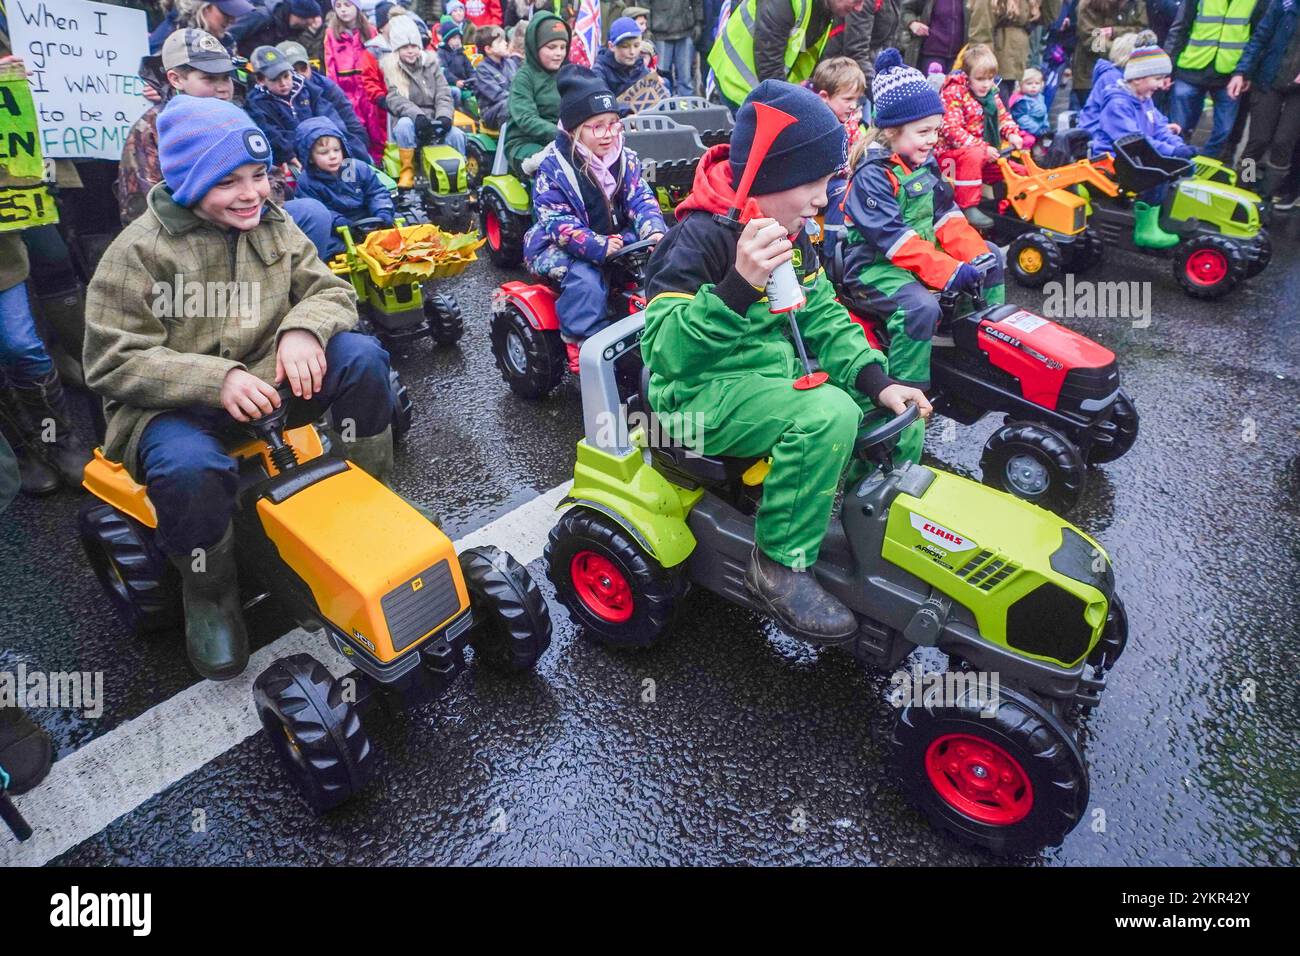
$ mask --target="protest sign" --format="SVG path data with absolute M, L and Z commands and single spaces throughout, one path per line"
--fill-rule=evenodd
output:
M 41 180 L 46 170 L 40 149 L 35 109 L 25 71 L 17 64 L 0 65 L 0 231 L 8 231 L 56 222 L 58 217 L 55 203 Z

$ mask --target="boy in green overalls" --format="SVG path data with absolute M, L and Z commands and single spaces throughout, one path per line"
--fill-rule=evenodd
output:
M 876 136 L 868 135 L 864 157 L 858 157 L 844 201 L 843 282 L 848 298 L 887 318 L 889 340 L 888 372 L 893 379 L 923 389 L 929 388 L 932 339 L 941 316 L 934 290 L 976 291 L 982 283 L 989 303 L 1004 302 L 1003 274 L 999 252 L 971 226 L 954 201 L 952 189 L 944 182 L 934 155 L 944 111 L 940 98 L 917 70 L 902 64 L 892 48 L 878 56 L 873 84 Z M 925 429 L 920 421 L 904 432 L 894 453 L 897 459 L 919 462 Z M 993 260 L 984 276 L 970 262 L 991 251 Z
M 756 519 L 756 545 L 745 580 L 752 594 L 791 632 L 814 643 L 836 643 L 850 639 L 858 627 L 852 611 L 823 589 L 811 573 L 830 520 L 834 499 L 866 410 L 899 414 L 912 402 L 927 416 L 931 408 L 921 390 L 890 381 L 882 353 L 872 348 L 838 301 L 802 226 L 825 207 L 828 180 L 845 162 L 845 127 L 812 91 L 773 79 L 758 85 L 738 112 L 730 144 L 712 147 L 701 160 L 691 195 L 675 210 L 679 223 L 663 238 L 648 266 L 648 304 L 641 352 L 651 372 L 648 402 L 665 423 L 687 415 L 701 427 L 695 449 L 709 455 L 772 457 Z M 791 262 L 808 301 L 796 315 L 805 341 L 831 379 L 819 387 L 796 391 L 792 382 L 803 371 L 788 333 L 788 316 L 772 312 L 763 290 L 774 268 Z M 760 212 L 741 227 L 726 218 L 752 146 L 756 124 L 755 102 L 767 103 L 797 119 L 777 136 L 758 170 L 750 192 Z

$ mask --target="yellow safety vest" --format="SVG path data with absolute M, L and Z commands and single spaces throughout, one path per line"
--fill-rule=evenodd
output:
M 1218 74 L 1232 74 L 1250 38 L 1251 16 L 1259 0 L 1200 0 L 1186 45 L 1176 61 L 1179 69 L 1200 70 L 1212 65 Z
M 754 50 L 758 0 L 745 0 L 734 9 L 709 55 L 709 65 L 713 69 L 717 85 L 728 100 L 739 105 L 759 82 L 755 71 Z M 783 58 L 788 82 L 799 83 L 811 76 L 830 32 L 830 23 L 812 49 L 804 49 L 814 0 L 791 0 L 795 18 L 795 26 L 788 37 Z

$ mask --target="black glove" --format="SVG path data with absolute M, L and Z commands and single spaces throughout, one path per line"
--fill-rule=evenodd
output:
M 434 119 L 432 125 L 436 135 L 440 139 L 446 136 L 452 125 L 452 119 L 449 117 L 439 116 Z
M 435 138 L 436 132 L 436 125 L 434 121 L 430 120 L 428 116 L 422 115 L 415 119 L 415 128 L 418 141 L 422 143 L 426 143 L 430 142 Z
M 945 291 L 965 292 L 974 295 L 979 291 L 983 276 L 979 269 L 968 263 L 961 263 L 946 285 Z
M 376 103 L 380 110 L 387 112 L 388 110 L 388 105 L 386 96 L 381 96 L 377 98 Z

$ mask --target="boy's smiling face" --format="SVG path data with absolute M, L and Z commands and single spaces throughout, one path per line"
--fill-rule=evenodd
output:
M 233 74 L 211 74 L 194 68 L 182 76 L 179 70 L 169 70 L 166 77 L 174 90 L 191 96 L 215 98 L 230 102 L 233 98 Z
M 260 222 L 262 208 L 270 194 L 270 184 L 266 166 L 261 163 L 247 163 L 240 166 L 221 180 L 206 193 L 193 208 L 196 215 L 217 225 L 244 231 L 254 229 Z
M 831 178 L 830 173 L 821 179 L 782 191 L 754 197 L 763 215 L 772 218 L 782 225 L 788 235 L 794 235 L 803 229 L 805 220 L 817 216 L 827 205 L 827 187 Z
M 341 141 L 337 137 L 326 135 L 318 138 L 312 146 L 311 155 L 311 160 L 317 168 L 327 173 L 333 174 L 338 172 L 342 165 L 344 157 Z
M 538 59 L 542 67 L 549 72 L 558 71 L 563 64 L 568 50 L 568 43 L 564 40 L 552 40 L 541 47 L 538 51 Z

